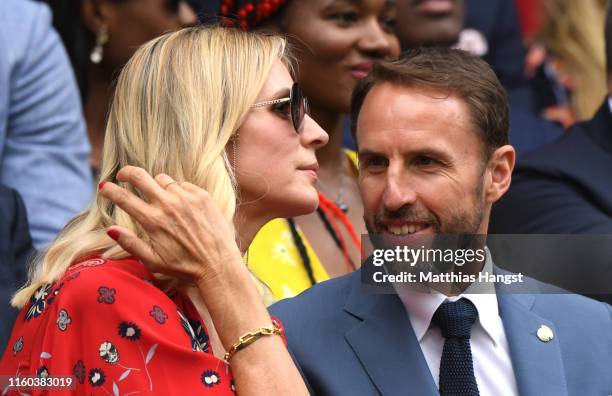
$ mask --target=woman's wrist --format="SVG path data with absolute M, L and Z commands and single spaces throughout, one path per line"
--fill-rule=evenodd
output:
M 227 351 L 240 337 L 246 333 L 271 324 L 271 319 L 262 301 L 259 293 L 241 257 L 237 259 L 224 263 L 220 268 L 219 273 L 209 277 L 201 278 L 197 284 L 199 292 L 206 305 L 221 340 Z

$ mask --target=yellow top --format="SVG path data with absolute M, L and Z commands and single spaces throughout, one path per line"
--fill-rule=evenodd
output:
M 252 273 L 264 284 L 269 288 L 274 298 L 278 300 L 295 296 L 311 286 L 310 280 L 292 236 L 287 219 L 274 219 L 265 225 L 258 233 L 248 249 L 248 265 Z M 297 230 L 301 237 L 310 260 L 314 278 L 317 283 L 330 279 L 329 275 L 298 226 Z M 354 165 L 357 166 L 357 154 L 353 151 L 345 150 L 346 154 Z M 265 298 L 267 304 L 271 304 L 270 298 Z

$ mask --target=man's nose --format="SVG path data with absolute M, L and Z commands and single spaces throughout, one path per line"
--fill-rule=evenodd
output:
M 399 171 L 395 171 L 391 170 L 387 175 L 385 189 L 383 197 L 383 205 L 387 211 L 396 211 L 406 205 L 414 204 L 417 200 L 417 195 L 415 189 L 412 187 L 408 176 Z

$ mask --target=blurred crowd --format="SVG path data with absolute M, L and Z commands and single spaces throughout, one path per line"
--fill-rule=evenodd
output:
M 18 311 L 9 304 L 16 291 L 43 270 L 35 264 L 60 257 L 57 250 L 47 250 L 65 227 L 77 224 L 91 204 L 101 206 L 98 194 L 104 182 L 116 182 L 118 169 L 107 168 L 122 153 L 104 145 L 138 147 L 129 133 L 120 143 L 106 132 L 124 129 L 109 118 L 119 74 L 138 48 L 164 34 L 203 24 L 219 25 L 254 32 L 271 32 L 286 36 L 296 67 L 291 71 L 310 107 L 304 110 L 329 136 L 313 138 L 310 147 L 316 149 L 318 206 L 310 213 L 286 210 L 264 225 L 247 248 L 240 247 L 255 284 L 266 305 L 296 295 L 318 283 L 357 271 L 361 264 L 361 238 L 369 229 L 363 217 L 364 207 L 359 190 L 359 145 L 350 121 L 352 92 L 378 61 L 408 57 L 421 47 L 459 48 L 488 62 L 505 90 L 509 112 L 509 140 L 518 155 L 510 189 L 492 208 L 489 232 L 496 234 L 612 234 L 612 30 L 607 0 L 361 0 L 263 0 L 257 1 L 163 0 L 1 0 L 0 13 L 0 355 L 14 353 L 14 345 L 7 345 Z M 582 276 L 605 285 L 612 283 L 612 250 L 604 246 L 600 256 L 580 265 Z M 254 202 L 269 192 L 274 199 L 275 185 L 258 179 L 267 173 L 253 172 L 251 183 L 260 189 L 240 195 L 242 202 Z M 129 165 L 143 166 L 151 152 L 126 149 L 135 161 Z M 169 137 L 150 146 L 164 159 L 164 146 L 175 144 Z M 582 293 L 612 304 L 612 294 Z M 281 166 L 271 161 L 254 166 L 278 171 Z M 134 125 L 145 125 L 144 115 L 133 113 Z M 128 105 L 115 98 L 114 108 L 126 111 Z M 235 167 L 236 145 L 226 158 Z M 113 226 L 113 220 L 102 215 L 101 226 Z M 126 86 L 140 87 L 141 81 L 125 81 Z M 561 286 L 572 290 L 571 275 Z M 155 119 L 162 125 L 166 116 L 160 113 Z M 569 261 L 580 262 L 580 257 L 565 257 Z

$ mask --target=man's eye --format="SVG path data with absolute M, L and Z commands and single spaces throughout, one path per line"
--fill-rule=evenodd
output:
M 381 169 L 387 166 L 388 162 L 386 158 L 380 157 L 373 157 L 371 158 L 364 158 L 366 159 L 360 161 L 360 167 L 364 169 Z
M 415 159 L 414 164 L 420 166 L 430 166 L 434 165 L 438 163 L 439 162 L 434 159 L 426 156 L 420 156 Z
M 359 16 L 357 12 L 352 11 L 350 12 L 342 12 L 336 13 L 330 16 L 330 18 L 342 25 L 348 25 L 357 22 L 359 18 Z

